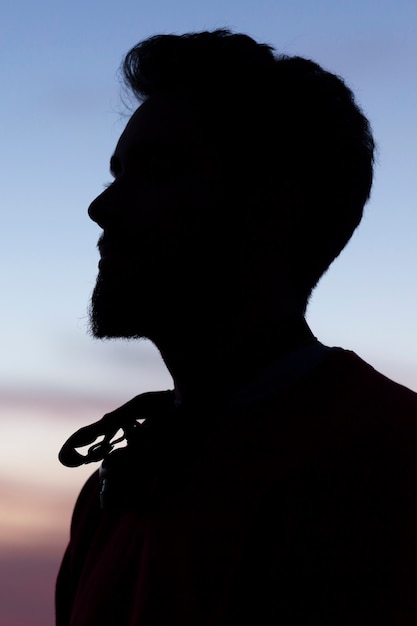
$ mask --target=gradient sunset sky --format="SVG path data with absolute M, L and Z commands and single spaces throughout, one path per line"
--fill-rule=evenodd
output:
M 1 136 L 2 158 L 0 253 L 1 262 L 0 453 L 0 626 L 53 626 L 53 586 L 59 562 L 67 542 L 71 510 L 78 491 L 95 466 L 71 470 L 60 466 L 56 456 L 64 440 L 77 428 L 91 422 L 142 391 L 171 388 L 171 380 L 156 350 L 147 342 L 95 342 L 87 335 L 86 310 L 97 272 L 99 228 L 87 218 L 87 207 L 109 179 L 108 159 L 127 120 L 116 72 L 125 52 L 139 40 L 157 33 L 174 33 L 228 27 L 275 46 L 278 52 L 309 57 L 345 79 L 373 126 L 378 149 L 374 189 L 361 226 L 314 292 L 306 317 L 314 333 L 323 343 L 352 349 L 382 373 L 417 391 L 417 219 L 415 186 L 417 175 L 417 0 L 205 0 L 75 0 L 66 3 L 52 0 L 3 0 L 1 24 Z

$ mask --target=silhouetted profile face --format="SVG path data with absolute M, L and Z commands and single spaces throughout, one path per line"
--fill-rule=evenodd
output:
M 98 244 L 101 257 L 97 282 L 93 293 L 90 314 L 91 331 L 95 337 L 146 337 L 154 340 L 167 326 L 193 319 L 194 310 L 199 316 L 204 308 L 209 316 L 227 280 L 222 268 L 221 224 L 222 206 L 226 210 L 227 202 L 223 181 L 224 171 L 215 148 L 206 141 L 199 106 L 174 94 L 153 96 L 144 102 L 132 116 L 120 138 L 110 163 L 114 181 L 90 206 L 89 215 L 104 230 Z

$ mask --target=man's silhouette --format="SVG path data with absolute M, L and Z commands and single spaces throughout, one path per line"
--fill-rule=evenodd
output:
M 374 144 L 370 126 L 343 80 L 308 59 L 284 56 L 242 34 L 219 31 L 153 37 L 132 48 L 123 62 L 124 80 L 140 103 L 121 136 L 110 162 L 115 181 L 90 205 L 89 214 L 103 231 L 98 244 L 101 258 L 91 306 L 91 331 L 96 338 L 148 338 L 156 345 L 173 379 L 174 389 L 144 394 L 70 437 L 59 456 L 67 466 L 103 459 L 103 463 L 83 487 L 74 510 L 70 541 L 57 579 L 57 626 L 229 626 L 238 624 L 328 626 L 416 625 L 417 395 L 380 374 L 350 351 L 321 345 L 303 318 L 311 291 L 358 227 L 372 184 Z M 122 427 L 128 446 L 112 450 L 118 429 Z M 85 458 L 75 448 L 93 443 Z

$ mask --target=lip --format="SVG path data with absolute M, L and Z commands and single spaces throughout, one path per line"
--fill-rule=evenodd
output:
M 99 243 L 98 248 L 100 255 L 102 258 L 110 256 L 114 256 L 121 253 L 120 252 L 116 246 L 107 244 L 100 244 Z
M 114 237 L 111 237 L 107 234 L 103 234 L 99 239 L 97 243 L 97 247 L 101 257 L 104 258 L 104 257 L 113 256 L 120 253 L 122 248 L 122 242 L 114 239 Z
M 104 253 L 100 255 L 100 260 L 99 262 L 103 261 L 106 262 L 110 260 L 115 260 L 123 258 L 124 255 L 119 254 L 121 253 L 111 252 L 110 251 Z
M 130 264 L 128 256 L 126 254 L 118 253 L 114 251 L 107 251 L 101 255 L 101 257 L 98 263 L 98 266 L 100 270 L 104 268 L 110 268 L 117 271 L 118 269 L 123 270 Z

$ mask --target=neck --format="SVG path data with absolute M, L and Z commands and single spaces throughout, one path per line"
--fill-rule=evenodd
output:
M 201 402 L 201 398 L 213 395 L 218 399 L 226 397 L 243 386 L 270 364 L 289 352 L 304 345 L 314 342 L 315 338 L 302 315 L 282 317 L 273 328 L 263 329 L 250 335 L 234 337 L 229 333 L 218 332 L 204 335 L 203 340 L 197 333 L 192 336 L 177 335 L 169 340 L 155 342 L 174 381 L 177 397 L 180 402 L 190 404 Z

